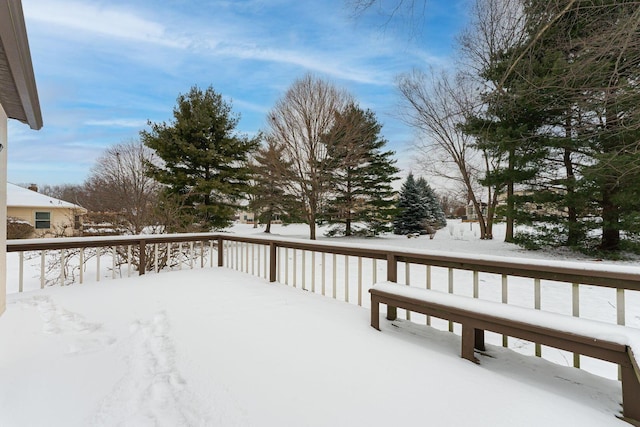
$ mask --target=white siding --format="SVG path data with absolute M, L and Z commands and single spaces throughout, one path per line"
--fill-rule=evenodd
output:
M 0 143 L 3 147 L 0 153 L 0 316 L 5 311 L 6 307 L 6 219 L 7 211 L 6 207 L 7 195 L 7 153 L 8 149 L 7 138 L 7 116 L 0 104 Z

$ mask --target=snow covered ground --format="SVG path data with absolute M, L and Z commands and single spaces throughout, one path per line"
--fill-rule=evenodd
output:
M 425 424 L 439 426 L 525 426 L 554 425 L 607 426 L 628 425 L 614 417 L 620 413 L 621 390 L 619 382 L 491 345 L 478 366 L 460 358 L 460 337 L 405 321 L 382 322 L 382 333 L 370 328 L 368 309 L 226 269 L 207 268 L 96 282 L 92 273 L 85 284 L 8 294 L 7 312 L 0 318 L 0 426 L 212 426 L 216 425 L 279 426 L 285 425 L 328 426 Z M 439 231 L 434 240 L 391 237 L 361 242 L 417 248 L 544 259 L 545 254 L 525 252 L 497 240 L 480 243 L 467 224 L 454 224 L 452 228 Z M 274 227 L 274 234 L 306 237 L 305 226 Z M 9 259 L 9 285 L 16 278 L 15 259 Z M 248 226 L 235 226 L 234 232 L 251 234 L 261 232 Z M 635 319 L 639 310 L 628 315 Z

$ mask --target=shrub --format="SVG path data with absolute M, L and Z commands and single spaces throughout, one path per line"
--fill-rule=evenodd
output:
M 34 227 L 27 222 L 21 219 L 13 217 L 7 217 L 7 239 L 23 239 L 28 238 L 32 236 L 34 231 Z

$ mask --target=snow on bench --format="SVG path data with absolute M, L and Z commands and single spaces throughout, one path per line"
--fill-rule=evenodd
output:
M 640 370 L 635 355 L 640 355 L 640 331 L 633 328 L 521 307 L 402 285 L 390 282 L 382 282 L 374 285 L 369 291 L 371 295 L 371 326 L 379 330 L 380 303 L 387 304 L 387 319 L 396 320 L 397 307 L 462 324 L 462 357 L 475 363 L 479 363 L 474 354 L 474 349 L 485 350 L 484 339 L 484 331 L 486 330 L 577 353 L 618 364 L 621 368 L 624 419 L 635 425 L 640 426 Z

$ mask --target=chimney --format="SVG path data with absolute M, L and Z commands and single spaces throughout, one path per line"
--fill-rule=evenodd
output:
M 29 185 L 28 189 L 35 192 L 38 192 L 38 189 L 37 184 L 32 183 L 32 184 Z

